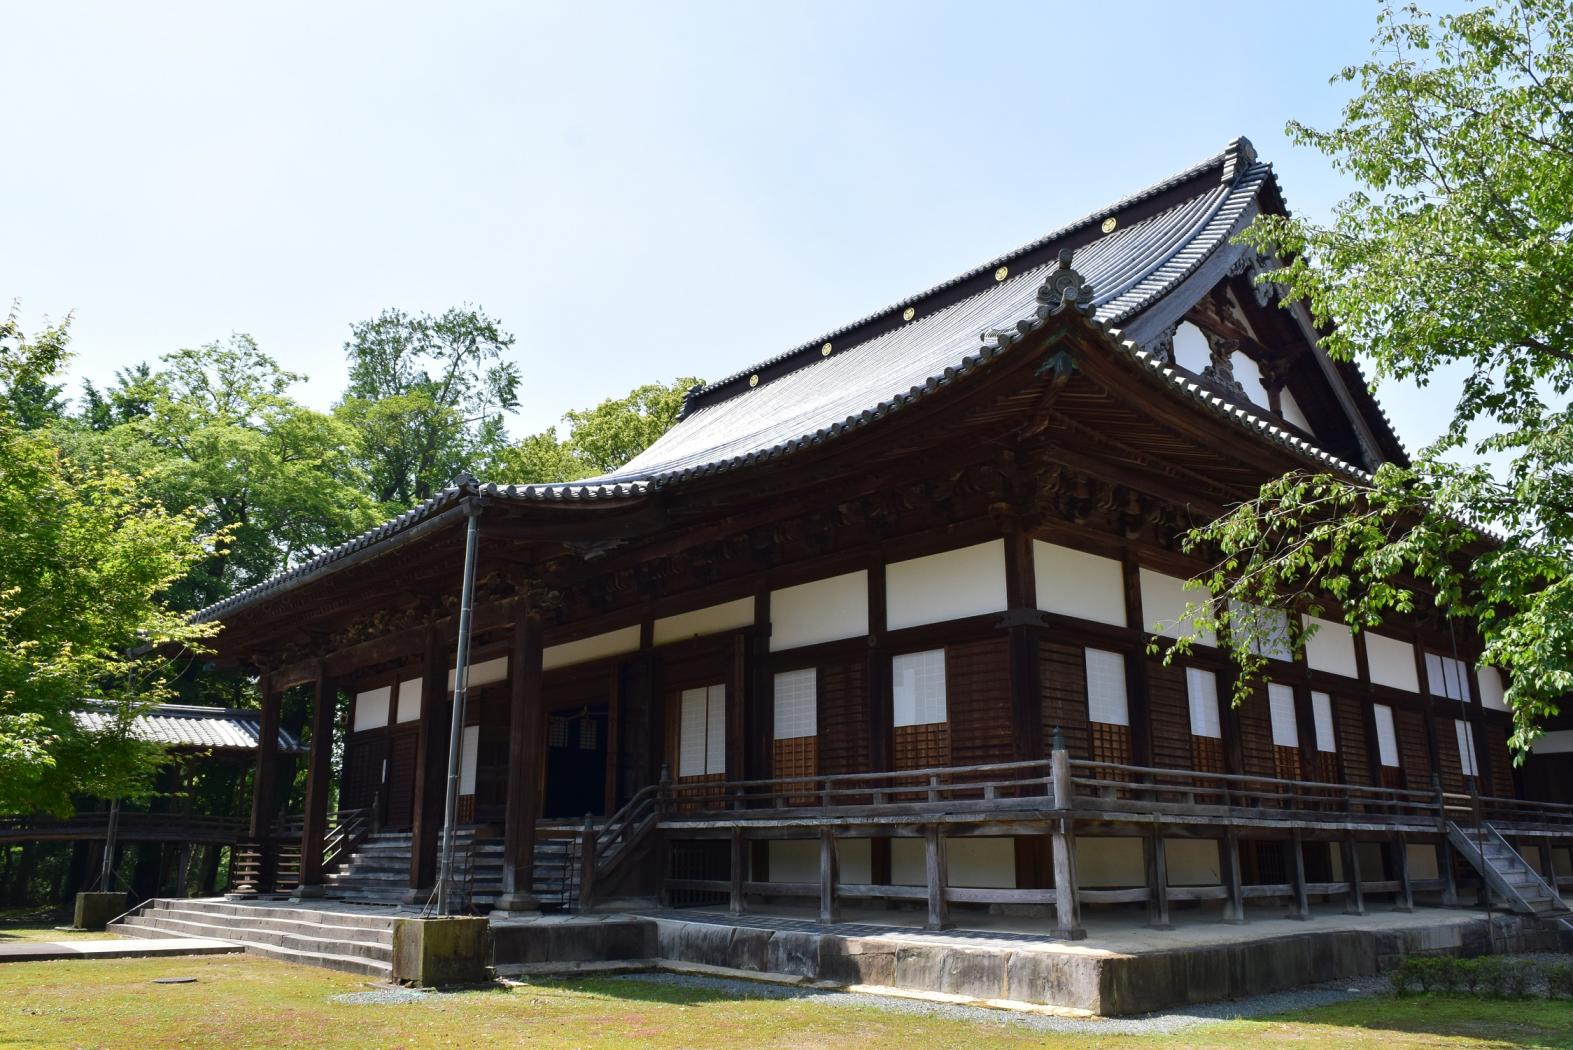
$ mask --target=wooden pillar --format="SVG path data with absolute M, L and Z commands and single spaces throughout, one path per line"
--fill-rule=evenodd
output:
M 1234 924 L 1246 923 L 1238 838 L 1233 829 L 1229 829 L 1220 843 L 1221 865 L 1227 895 L 1224 922 Z
M 294 895 L 298 898 L 319 897 L 323 895 L 322 855 L 328 815 L 327 805 L 332 773 L 333 732 L 337 703 L 337 690 L 334 682 L 328 679 L 325 667 L 319 664 L 312 701 L 311 722 L 312 729 L 308 765 L 304 821 L 301 840 L 300 881 Z
M 1443 881 L 1442 904 L 1447 907 L 1455 907 L 1458 903 L 1458 896 L 1456 876 L 1453 864 L 1452 848 L 1445 834 L 1435 846 L 1438 869 Z
M 1152 766 L 1152 735 L 1150 690 L 1146 652 L 1147 624 L 1142 604 L 1139 564 L 1133 551 L 1127 550 L 1122 563 L 1122 574 L 1127 627 L 1135 632 L 1137 640 L 1135 650 L 1125 652 L 1125 659 L 1133 765 Z
M 272 688 L 272 675 L 265 673 L 260 677 L 261 709 L 259 724 L 258 750 L 253 780 L 253 790 L 249 832 L 249 838 L 258 844 L 261 852 L 261 867 L 256 888 L 258 893 L 272 893 L 275 887 L 277 845 L 271 841 L 273 824 L 277 809 L 278 747 L 281 695 Z
M 1006 588 L 1009 678 L 1014 758 L 1019 761 L 1041 759 L 1044 754 L 1042 731 L 1042 699 L 1038 649 L 1042 621 L 1037 609 L 1036 585 L 1031 536 L 1015 527 L 1005 536 Z
M 835 840 L 831 830 L 822 828 L 820 836 L 820 880 L 819 919 L 821 923 L 834 923 L 839 921 L 840 915 L 837 887 L 839 876 L 838 858 Z M 934 921 L 934 888 L 931 880 L 930 891 L 930 922 Z M 940 896 L 943 901 L 943 884 L 941 883 Z M 943 862 L 940 869 L 943 873 Z
M 746 850 L 741 828 L 733 828 L 731 832 L 729 873 L 730 879 L 729 910 L 731 914 L 738 915 L 743 914 L 745 903 Z
M 892 769 L 892 697 L 888 653 L 885 645 L 886 619 L 886 583 L 883 561 L 877 561 L 868 568 L 868 609 L 869 625 L 868 648 L 865 673 L 870 723 L 870 771 L 886 771 Z
M 1310 918 L 1309 902 L 1305 869 L 1302 832 L 1298 827 L 1291 831 L 1291 838 L 1289 843 L 1291 876 L 1294 889 L 1294 900 L 1295 912 L 1289 917 L 1300 920 L 1306 920 Z
M 506 802 L 502 890 L 494 907 L 497 912 L 516 914 L 538 912 L 539 905 L 532 895 L 536 823 L 540 807 L 540 771 L 543 763 L 545 714 L 542 633 L 540 622 L 532 615 L 527 602 L 521 601 L 517 607 L 510 654 L 510 711 L 508 779 Z M 595 861 L 589 850 L 580 855 L 587 868 Z
M 435 889 L 437 876 L 439 842 L 444 816 L 444 795 L 447 771 L 446 766 L 452 715 L 447 686 L 447 655 L 439 632 L 432 628 L 427 635 L 422 677 L 413 806 L 409 886 L 404 903 L 424 903 Z
M 1052 844 L 1056 911 L 1057 935 L 1073 940 L 1085 938 L 1086 934 L 1080 923 L 1078 892 L 1074 846 L 1074 831 L 1071 814 L 1074 798 L 1069 755 L 1057 728 L 1052 741 L 1051 770 L 1055 808 L 1062 814 L 1052 822 Z
M 933 824 L 924 826 L 925 865 L 928 909 L 927 928 L 931 930 L 943 930 L 951 927 L 946 891 L 947 871 L 945 845 L 938 826 Z
M 1345 840 L 1342 846 L 1345 875 L 1348 886 L 1345 913 L 1352 915 L 1365 915 L 1365 910 L 1358 852 L 1356 843 L 1352 837 Z
M 1413 890 L 1407 848 L 1407 838 L 1404 833 L 1400 832 L 1393 850 L 1394 862 L 1400 888 L 1395 900 L 1394 910 L 1402 912 L 1414 912 Z
M 1156 826 L 1143 837 L 1146 868 L 1146 878 L 1149 896 L 1149 928 L 1160 930 L 1174 929 L 1170 919 L 1167 878 L 1166 845 L 1161 829 Z

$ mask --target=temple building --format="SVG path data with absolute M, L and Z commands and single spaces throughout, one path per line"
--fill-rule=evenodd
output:
M 1560 911 L 1557 884 L 1573 881 L 1573 809 L 1546 797 L 1559 779 L 1514 770 L 1502 675 L 1479 662 L 1476 636 L 1428 610 L 1359 634 L 1323 621 L 1302 655 L 1272 650 L 1267 683 L 1241 707 L 1229 704 L 1235 667 L 1211 637 L 1168 666 L 1148 645 L 1174 633 L 1203 563 L 1181 552 L 1179 537 L 1289 470 L 1359 479 L 1406 454 L 1356 366 L 1327 356 L 1309 313 L 1256 279 L 1276 263 L 1233 239 L 1257 214 L 1285 211 L 1274 171 L 1241 138 L 1212 158 L 944 283 L 690 392 L 677 425 L 615 474 L 566 484 L 499 486 L 467 478 L 379 528 L 199 613 L 222 624 L 216 661 L 261 678 L 262 730 L 243 891 L 421 904 L 436 887 L 460 643 L 470 652 L 458 752 L 457 845 L 464 906 L 513 915 L 632 901 L 750 910 L 805 903 L 834 920 L 843 901 L 891 901 L 943 929 L 960 909 L 1038 908 L 1075 937 L 1086 908 L 1118 908 L 1162 928 L 1174 907 L 1212 908 L 1227 922 L 1266 902 L 1304 915 L 1314 900 L 1453 903 L 1461 881 L 1478 880 L 1534 912 Z M 274 741 L 283 690 L 314 690 L 307 806 L 297 834 L 279 809 Z M 354 813 L 370 833 L 353 843 L 337 832 Z M 475 553 L 471 609 L 463 592 L 467 548 Z

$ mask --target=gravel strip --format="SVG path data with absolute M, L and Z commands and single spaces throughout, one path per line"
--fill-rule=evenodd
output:
M 432 995 L 430 991 L 392 986 L 384 986 L 358 992 L 338 994 L 330 997 L 329 1001 L 337 1003 L 356 1005 L 395 1005 L 421 1001 Z
M 816 1006 L 874 1008 L 890 1012 L 1057 1034 L 1090 1035 L 1168 1035 L 1207 1023 L 1300 1010 L 1384 993 L 1390 987 L 1385 977 L 1356 978 L 1236 1000 L 1184 1007 L 1143 1015 L 1106 1019 L 1061 1018 L 1043 1014 L 933 1002 L 859 992 L 840 992 L 727 978 L 657 972 L 617 976 L 609 979 L 648 982 L 726 993 L 730 997 L 777 999 L 812 998 Z

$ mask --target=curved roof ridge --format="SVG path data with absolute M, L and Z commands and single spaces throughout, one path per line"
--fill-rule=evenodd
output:
M 801 354 L 811 351 L 849 332 L 924 301 L 940 293 L 1050 246 L 1057 241 L 1121 211 L 1171 190 L 1216 168 L 1220 168 L 1224 184 L 1232 182 L 1242 157 L 1248 164 L 1255 161 L 1255 150 L 1248 138 L 1239 135 L 1217 154 L 1057 228 L 1029 242 L 915 294 L 911 295 L 715 381 L 700 385 L 690 392 L 691 397 L 699 397 Z

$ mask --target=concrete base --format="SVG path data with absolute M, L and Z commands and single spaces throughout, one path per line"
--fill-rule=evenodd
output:
M 297 887 L 291 894 L 289 899 L 296 901 L 321 899 L 325 896 L 326 887 L 322 885 L 303 885 Z
M 424 987 L 434 987 L 477 983 L 488 979 L 491 950 L 490 927 L 486 917 L 461 917 L 396 919 L 393 926 L 392 979 L 400 983 Z
M 237 943 L 206 938 L 169 938 L 143 939 L 118 937 L 110 940 L 84 940 L 53 942 L 30 942 L 0 943 L 0 963 L 46 961 L 80 958 L 139 958 L 241 953 L 244 947 Z
M 1159 933 L 1128 925 L 1089 927 L 1089 939 L 1072 943 L 1038 932 L 1003 929 L 991 923 L 949 933 L 872 922 L 823 925 L 799 918 L 667 911 L 650 916 L 656 927 L 655 965 L 689 964 L 792 977 L 805 981 L 948 995 L 985 1002 L 1004 1001 L 1043 1005 L 1094 1015 L 1115 1016 L 1251 995 L 1382 972 L 1410 953 L 1476 955 L 1490 952 L 1556 950 L 1558 937 L 1545 923 L 1499 915 L 1489 925 L 1481 915 L 1435 909 L 1346 918 L 1329 909 L 1317 911 L 1313 925 L 1280 917 L 1231 926 L 1215 921 L 1181 923 L 1175 931 Z
M 586 963 L 613 963 L 654 958 L 657 946 L 657 927 L 651 920 L 626 915 L 540 916 L 527 919 L 505 919 L 494 913 L 492 927 L 493 961 L 496 966 L 547 968 L 557 965 L 571 966 Z
M 76 895 L 73 925 L 75 929 L 100 931 L 105 929 L 108 923 L 125 912 L 129 906 L 128 895 L 122 892 L 81 892 Z
M 526 919 L 538 917 L 541 913 L 540 902 L 529 893 L 506 893 L 497 897 L 493 905 L 492 916 L 500 918 Z

